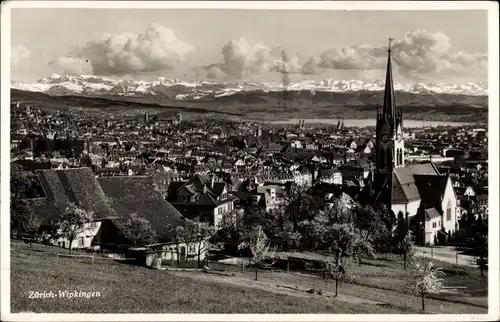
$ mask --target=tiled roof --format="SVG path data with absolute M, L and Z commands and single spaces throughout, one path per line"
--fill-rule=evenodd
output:
M 425 210 L 425 217 L 426 221 L 436 218 L 440 217 L 442 215 L 434 208 L 430 208 Z
M 448 176 L 424 175 L 415 175 L 415 182 L 417 186 L 422 199 L 422 203 L 427 206 L 432 207 L 436 207 L 439 209 L 446 187 Z
M 181 214 L 170 204 L 164 200 L 159 191 L 155 190 L 155 184 L 153 178 L 149 176 L 129 176 L 125 177 L 104 177 L 97 179 L 115 212 L 121 217 L 134 212 L 150 221 L 151 225 L 155 229 L 160 240 L 166 241 L 171 240 L 172 236 L 171 225 L 182 225 L 184 221 Z
M 89 168 L 75 168 L 77 169 L 53 170 L 48 170 L 37 172 L 47 198 L 28 199 L 28 206 L 40 216 L 46 225 L 53 221 L 57 221 L 59 215 L 65 208 L 68 202 L 74 202 L 79 206 L 94 212 L 94 218 L 119 217 L 124 217 L 134 212 L 150 221 L 158 236 L 162 240 L 171 240 L 171 232 L 170 225 L 182 225 L 184 221 L 181 214 L 171 205 L 166 201 L 155 187 L 155 182 L 151 176 L 130 176 L 102 177 L 97 179 Z
M 440 174 L 433 162 L 426 162 L 428 163 L 415 164 L 408 167 L 413 175 L 440 175 Z
M 106 200 L 106 198 L 96 179 L 94 174 L 90 168 L 71 168 L 62 170 L 45 170 L 37 172 L 45 194 L 50 201 L 54 202 L 55 206 L 63 211 L 69 203 L 74 203 L 81 207 L 94 212 L 95 216 L 108 215 L 113 212 Z

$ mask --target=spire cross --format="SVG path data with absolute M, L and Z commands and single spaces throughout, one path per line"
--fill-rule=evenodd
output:
M 389 53 L 391 50 L 391 45 L 392 41 L 396 40 L 395 39 L 391 37 L 387 38 L 389 39 Z

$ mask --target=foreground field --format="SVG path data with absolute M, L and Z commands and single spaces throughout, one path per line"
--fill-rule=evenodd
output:
M 111 260 L 96 259 L 93 266 L 89 259 L 67 258 L 56 258 L 51 252 L 66 253 L 61 249 L 36 244 L 30 250 L 26 244 L 13 243 L 11 255 L 11 307 L 13 312 L 31 311 L 36 312 L 127 313 L 345 313 L 420 313 L 420 299 L 412 295 L 405 287 L 407 280 L 412 278 L 410 272 L 402 270 L 397 258 L 385 257 L 352 269 L 357 276 L 355 284 L 340 284 L 338 298 L 333 297 L 334 283 L 314 276 L 280 271 L 260 271 L 258 281 L 254 281 L 254 271 L 241 272 L 239 268 L 225 265 L 211 264 L 212 272 L 208 274 L 202 272 L 158 271 L 115 262 Z M 458 270 L 450 266 L 446 268 L 448 272 L 463 272 L 448 276 L 446 285 L 467 285 L 467 289 L 454 294 L 447 294 L 438 298 L 426 300 L 427 313 L 474 313 L 487 314 L 487 297 L 486 279 L 478 282 L 474 270 Z M 76 298 L 28 299 L 29 291 L 52 291 L 101 291 L 101 298 Z M 308 293 L 310 289 L 321 290 L 321 295 Z
M 35 244 L 31 250 L 24 244 L 15 244 L 11 253 L 11 310 L 15 313 L 29 311 L 43 313 L 260 313 L 396 313 L 412 312 L 408 310 L 356 302 L 352 303 L 337 299 L 315 296 L 296 295 L 288 291 L 277 292 L 268 290 L 211 281 L 204 281 L 186 276 L 177 276 L 164 271 L 159 271 L 122 264 L 109 260 L 96 260 L 93 266 L 88 259 L 68 258 L 58 258 L 50 255 L 48 251 L 65 251 Z M 55 291 L 72 291 L 101 292 L 101 298 L 63 298 L 29 299 L 29 291 Z

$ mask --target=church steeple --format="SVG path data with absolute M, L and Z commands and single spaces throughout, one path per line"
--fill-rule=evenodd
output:
M 381 201 L 390 207 L 392 198 L 392 177 L 396 168 L 404 167 L 405 163 L 404 154 L 404 144 L 402 122 L 402 110 L 396 107 L 392 70 L 391 45 L 393 38 L 389 38 L 388 59 L 387 64 L 383 105 L 382 109 L 378 109 L 377 113 L 376 136 L 376 147 L 375 160 L 376 168 L 374 182 L 376 197 L 377 200 Z
M 392 73 L 391 54 L 391 43 L 395 38 L 389 38 L 388 58 L 386 74 L 385 87 L 384 96 L 383 115 L 387 118 L 392 120 L 396 120 L 396 112 L 395 99 L 393 81 Z

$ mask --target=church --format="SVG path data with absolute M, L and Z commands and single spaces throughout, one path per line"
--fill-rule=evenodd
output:
M 419 244 L 435 244 L 439 241 L 446 240 L 452 236 L 458 228 L 455 209 L 457 205 L 457 198 L 449 175 L 441 175 L 432 161 L 420 164 L 410 165 L 405 165 L 405 145 L 403 133 L 403 112 L 401 107 L 397 107 L 393 82 L 391 55 L 391 48 L 390 44 L 393 39 L 389 38 L 388 58 L 383 103 L 382 108 L 377 108 L 375 155 L 375 172 L 373 176 L 373 191 L 372 200 L 376 203 L 382 203 L 392 210 L 398 221 L 398 227 L 414 231 Z

